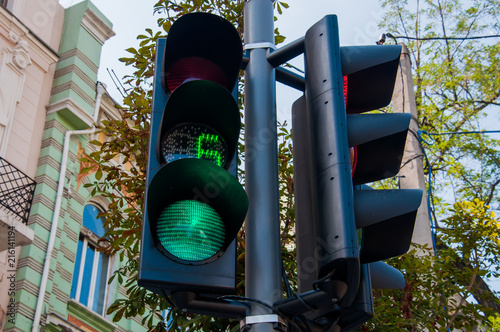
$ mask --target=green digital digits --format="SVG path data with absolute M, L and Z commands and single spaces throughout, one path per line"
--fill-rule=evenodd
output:
M 203 149 L 202 145 L 204 142 L 210 145 L 219 141 L 219 135 L 204 133 L 198 136 L 197 153 L 197 158 L 204 158 L 209 159 L 215 161 L 218 166 L 222 166 L 222 156 L 220 152 L 215 150 L 207 149 Z

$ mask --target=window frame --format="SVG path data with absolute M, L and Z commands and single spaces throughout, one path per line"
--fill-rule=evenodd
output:
M 81 253 L 79 262 L 75 262 L 75 268 L 73 274 L 75 276 L 77 264 L 78 266 L 78 278 L 75 285 L 76 289 L 74 297 L 69 297 L 94 313 L 104 317 L 107 305 L 109 292 L 109 286 L 107 282 L 110 276 L 112 263 L 111 256 L 97 250 L 101 246 L 99 243 L 99 237 L 85 226 L 83 226 L 83 218 L 78 242 L 82 241 Z M 106 269 L 104 276 L 104 295 L 102 301 L 102 308 L 101 312 L 97 311 L 93 309 L 95 298 L 95 289 L 97 281 L 102 274 L 98 274 L 99 266 L 99 262 L 102 256 L 104 262 L 104 256 L 107 256 Z M 83 280 L 86 264 L 86 257 L 89 246 L 94 252 L 91 270 L 91 278 L 90 283 L 83 285 Z M 87 305 L 80 299 L 83 286 L 85 286 L 89 284 L 89 293 L 86 300 Z M 94 202 L 89 202 L 84 206 L 91 205 L 95 206 L 98 210 L 103 211 L 101 205 Z M 78 256 L 78 248 L 77 246 L 76 257 Z

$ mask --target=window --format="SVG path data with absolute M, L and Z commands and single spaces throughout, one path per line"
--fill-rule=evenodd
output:
M 105 307 L 106 293 L 108 274 L 109 256 L 96 250 L 98 246 L 98 239 L 102 237 L 105 233 L 102 218 L 97 218 L 98 213 L 101 212 L 99 208 L 92 204 L 87 204 L 84 209 L 83 218 L 83 224 L 78 244 L 71 292 L 70 297 L 97 313 L 103 315 Z

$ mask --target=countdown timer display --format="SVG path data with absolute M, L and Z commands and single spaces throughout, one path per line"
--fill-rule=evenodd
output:
M 165 134 L 161 141 L 161 153 L 166 164 L 179 159 L 192 158 L 204 159 L 212 162 L 221 167 L 225 165 L 228 159 L 228 153 L 226 144 L 222 137 L 217 131 L 210 127 L 199 123 L 183 123 L 174 127 Z

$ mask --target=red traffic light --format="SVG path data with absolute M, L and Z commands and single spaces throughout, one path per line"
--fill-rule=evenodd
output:
M 212 81 L 224 86 L 227 90 L 232 91 L 238 77 L 243 51 L 241 39 L 238 33 L 231 23 L 216 15 L 205 13 L 192 13 L 180 17 L 171 28 L 167 37 L 166 47 L 163 59 L 163 72 L 161 77 L 163 89 L 170 95 L 178 86 L 187 81 L 200 79 Z
M 194 80 L 206 80 L 214 82 L 227 88 L 228 84 L 225 74 L 219 66 L 207 59 L 199 57 L 186 57 L 179 60 L 172 64 L 167 73 L 165 73 L 165 81 L 167 89 L 172 92 L 183 83 Z

